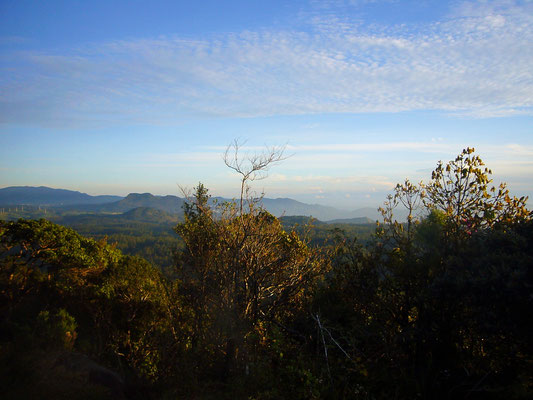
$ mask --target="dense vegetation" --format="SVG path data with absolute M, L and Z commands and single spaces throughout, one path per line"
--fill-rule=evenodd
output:
M 26 219 L 39 219 L 44 218 L 54 223 L 72 228 L 83 236 L 99 240 L 105 239 L 107 243 L 115 245 L 123 254 L 141 257 L 160 269 L 166 274 L 172 274 L 177 250 L 183 249 L 184 243 L 180 236 L 175 234 L 173 229 L 182 216 L 165 212 L 154 208 L 138 207 L 122 213 L 87 212 L 73 209 L 49 208 L 28 205 L 3 207 L 4 212 L 0 212 L 0 218 L 11 221 L 15 221 L 21 218 Z M 284 216 L 279 219 L 286 230 L 294 230 L 301 236 L 307 237 L 311 246 L 321 246 L 329 245 L 340 231 L 351 237 L 357 236 L 360 240 L 367 241 L 375 231 L 375 223 L 326 223 L 307 216 Z
M 533 214 L 525 208 L 526 198 L 511 198 L 505 186 L 491 187 L 490 172 L 471 148 L 467 149 L 448 164 L 439 163 L 429 183 L 415 185 L 408 181 L 398 186 L 382 207 L 383 221 L 375 233 L 366 231 L 366 240 L 357 239 L 352 232 L 334 231 L 336 240 L 315 247 L 302 220 L 288 219 L 283 224 L 254 201 L 211 205 L 207 189 L 200 184 L 184 208 L 184 219 L 173 228 L 181 240 L 170 268 L 163 272 L 142 258 L 125 255 L 103 239 L 93 240 L 44 219 L 0 222 L 0 368 L 4 398 L 242 398 L 257 399 L 300 398 L 422 399 L 487 398 L 525 399 L 533 396 L 531 322 L 533 271 Z M 407 222 L 395 222 L 394 213 L 401 206 L 408 212 Z

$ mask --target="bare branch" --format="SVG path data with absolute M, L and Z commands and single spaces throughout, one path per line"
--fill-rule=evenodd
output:
M 242 216 L 244 197 L 248 195 L 248 183 L 252 181 L 265 179 L 268 175 L 270 167 L 288 158 L 285 154 L 286 145 L 280 146 L 266 146 L 264 150 L 258 153 L 241 155 L 240 152 L 244 142 L 240 142 L 236 138 L 232 143 L 228 145 L 223 155 L 223 159 L 226 166 L 241 175 L 240 206 L 240 213 Z

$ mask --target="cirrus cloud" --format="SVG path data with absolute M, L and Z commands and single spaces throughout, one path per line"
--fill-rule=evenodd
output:
M 366 26 L 330 12 L 323 18 L 311 17 L 305 29 L 248 31 L 192 40 L 179 37 L 165 37 L 107 42 L 63 52 L 21 52 L 3 54 L 0 84 L 0 123 L 29 123 L 54 126 L 137 123 L 173 125 L 190 118 L 209 117 L 245 117 L 326 113 L 355 113 L 436 110 L 461 116 L 486 117 L 517 115 L 533 115 L 533 6 L 527 2 L 503 2 L 464 3 L 444 20 L 416 26 Z

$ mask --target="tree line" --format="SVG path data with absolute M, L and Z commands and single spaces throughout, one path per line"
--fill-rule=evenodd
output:
M 288 228 L 261 207 L 260 200 L 249 194 L 249 183 L 283 158 L 283 149 L 275 148 L 247 159 L 240 158 L 237 143 L 226 152 L 225 163 L 241 175 L 241 201 L 212 205 L 207 188 L 199 183 L 184 206 L 184 220 L 174 227 L 184 245 L 176 251 L 171 273 L 165 274 L 142 258 L 125 255 L 104 240 L 85 239 L 76 232 L 43 219 L 0 222 L 0 369 L 6 398 L 238 398 L 259 399 L 298 398 L 425 399 L 528 398 L 533 394 L 531 329 L 533 244 L 533 215 L 526 207 L 527 198 L 512 197 L 504 184 L 493 186 L 483 161 L 469 147 L 447 164 L 439 162 L 428 183 L 401 182 L 381 207 L 383 221 L 369 239 L 362 242 L 338 229 L 331 245 L 314 247 L 302 227 Z M 407 220 L 399 222 L 393 217 L 399 206 L 407 209 Z

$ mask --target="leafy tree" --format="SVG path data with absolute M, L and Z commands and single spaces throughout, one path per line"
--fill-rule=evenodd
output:
M 445 213 L 447 234 L 452 238 L 461 239 L 475 231 L 497 225 L 513 224 L 526 221 L 531 219 L 531 213 L 526 207 L 527 197 L 511 197 L 505 183 L 501 183 L 498 187 L 490 185 L 492 181 L 490 177 L 493 171 L 483 166 L 485 165 L 479 156 L 474 154 L 474 148 L 465 148 L 456 158 L 445 165 L 440 161 L 432 174 L 432 179 L 425 189 L 427 194 L 425 204 L 427 208 L 440 210 Z
M 476 391 L 518 398 L 528 392 L 527 366 L 524 362 L 532 352 L 523 333 L 531 327 L 521 312 L 532 303 L 527 294 L 532 285 L 530 249 L 532 213 L 525 208 L 526 198 L 511 198 L 504 183 L 497 189 L 490 186 L 490 170 L 483 168 L 483 161 L 469 148 L 448 164 L 439 163 L 429 184 L 414 185 L 407 181 L 396 186 L 394 194 L 388 197 L 382 210 L 384 220 L 374 241 L 365 249 L 356 242 L 345 240 L 340 244 L 329 284 L 318 300 L 323 309 L 328 306 L 323 322 L 336 336 L 347 355 L 338 354 L 342 363 L 330 365 L 341 369 L 330 373 L 342 377 L 348 365 L 355 371 L 367 371 L 368 375 L 354 374 L 348 376 L 352 386 L 360 382 L 376 396 L 391 397 L 453 398 L 466 396 Z M 406 207 L 408 220 L 400 223 L 394 217 L 394 210 L 400 206 Z
M 170 342 L 172 338 L 172 315 L 166 284 L 159 271 L 142 259 L 125 256 L 104 241 L 96 241 L 82 237 L 70 229 L 56 225 L 46 220 L 32 221 L 20 220 L 0 224 L 0 310 L 2 317 L 0 328 L 0 339 L 15 346 L 16 351 L 35 360 L 39 359 L 42 349 L 47 349 L 57 357 L 61 357 L 60 351 L 71 350 L 82 352 L 104 364 L 117 369 L 123 373 L 141 380 L 157 380 L 160 373 L 166 368 L 166 353 L 161 344 Z
M 77 324 L 72 316 L 64 309 L 59 309 L 58 311 L 52 314 L 48 311 L 41 311 L 37 317 L 37 324 L 38 328 L 42 333 L 42 339 L 44 340 L 44 344 L 47 345 L 51 342 L 57 342 L 58 345 L 67 348 L 72 348 L 77 335 L 76 332 Z
M 210 207 L 208 190 L 200 183 L 194 195 L 190 196 L 184 208 L 185 221 L 175 227 L 185 244 L 185 249 L 178 253 L 177 265 L 178 287 L 190 320 L 190 341 L 191 351 L 199 365 L 210 366 L 207 370 L 216 371 L 219 378 L 232 379 L 238 376 L 260 377 L 261 371 L 259 356 L 268 342 L 269 333 L 273 327 L 279 328 L 286 319 L 300 307 L 307 291 L 321 271 L 321 263 L 319 255 L 308 247 L 294 231 L 286 232 L 280 221 L 261 207 L 260 200 L 251 196 L 248 185 L 251 181 L 264 178 L 269 167 L 283 159 L 283 148 L 274 148 L 241 160 L 239 153 L 239 145 L 236 141 L 226 152 L 224 158 L 226 165 L 241 175 L 240 198 L 237 202 L 228 202 Z
M 293 232 L 285 232 L 279 220 L 260 208 L 253 208 L 250 202 L 248 212 L 241 214 L 233 203 L 227 203 L 212 211 L 208 205 L 207 190 L 200 183 L 192 203 L 185 207 L 185 222 L 175 227 L 187 246 L 178 259 L 178 276 L 181 282 L 179 286 L 184 300 L 191 308 L 193 327 L 191 334 L 191 345 L 205 351 L 205 345 L 220 343 L 214 351 L 221 351 L 225 361 L 224 374 L 232 373 L 235 368 L 251 367 L 249 339 L 253 337 L 252 333 L 264 323 L 277 321 L 298 305 L 299 300 L 319 271 L 319 260 L 307 245 Z

